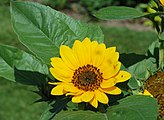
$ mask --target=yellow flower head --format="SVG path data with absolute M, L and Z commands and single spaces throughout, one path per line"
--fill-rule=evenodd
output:
M 123 82 L 129 79 L 132 76 L 128 72 L 120 70 L 121 64 L 118 60 L 119 58 L 119 54 L 120 53 L 116 52 L 116 47 L 114 47 L 106 48 L 105 44 L 101 43 L 100 45 L 96 40 L 91 42 L 89 38 L 85 38 L 82 42 L 78 40 L 75 41 L 72 48 L 67 47 L 69 46 L 61 45 L 60 50 L 60 54 L 61 58 L 57 57 L 51 58 L 51 63 L 52 67 L 50 69 L 51 74 L 58 80 L 61 82 L 49 83 L 52 84 L 57 85 L 52 89 L 51 94 L 54 95 L 64 95 L 62 94 L 71 95 L 72 97 L 72 102 L 77 103 L 84 102 L 88 102 L 97 109 L 98 103 L 98 101 L 103 104 L 107 104 L 109 100 L 108 99 L 107 95 L 104 93 L 115 95 L 121 94 L 121 90 L 117 87 L 115 85 L 116 83 Z
M 164 5 L 164 0 L 160 0 L 160 2 L 162 5 L 163 7 Z

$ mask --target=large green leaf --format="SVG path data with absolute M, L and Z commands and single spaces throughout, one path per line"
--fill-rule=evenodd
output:
M 66 16 L 66 15 L 51 8 L 37 3 L 27 2 L 12 2 L 11 5 L 11 12 L 12 22 L 14 29 L 18 36 L 21 42 L 30 50 L 45 62 L 45 63 L 49 64 L 50 60 L 50 58 L 55 56 L 59 56 L 59 48 L 61 44 L 72 46 L 73 42 L 77 39 L 82 40 L 86 37 L 89 37 L 90 39 L 100 41 L 98 42 L 103 42 L 104 37 L 100 28 L 100 27 L 88 24 L 82 23 L 80 21 L 72 19 L 71 17 Z
M 60 113 L 56 115 L 54 120 L 156 120 L 157 118 L 158 113 L 157 110 L 158 109 L 157 102 L 155 99 L 148 96 L 139 95 L 137 96 L 130 96 L 121 100 L 119 100 L 119 104 L 108 108 L 107 111 L 107 113 L 98 113 L 90 111 L 65 111 Z
M 40 73 L 41 74 L 48 75 L 48 69 L 47 65 L 41 64 L 40 61 L 33 56 L 25 52 L 14 47 L 9 46 L 5 45 L 0 45 L 0 76 L 12 81 L 21 80 L 28 78 L 27 80 L 32 79 L 31 75 L 35 76 L 36 74 L 30 72 L 34 72 L 38 74 Z M 28 71 L 28 73 L 24 72 L 27 71 Z M 30 76 L 27 75 L 31 74 L 30 75 Z
M 109 119 L 116 120 L 155 120 L 157 118 L 158 112 L 158 108 L 157 101 L 155 99 L 148 96 L 137 95 L 135 96 L 130 96 L 119 101 L 119 105 L 114 106 L 108 109 L 108 111 L 107 115 Z
M 109 7 L 103 8 L 93 13 L 94 16 L 100 19 L 105 20 L 121 20 L 130 19 L 144 17 L 151 19 L 155 17 L 156 16 L 163 15 L 164 13 L 164 12 L 158 12 L 145 14 L 141 12 L 136 9 L 131 7 L 121 6 L 111 6 Z
M 143 13 L 139 11 L 134 8 L 122 6 L 111 6 L 109 7 L 103 8 L 98 11 L 94 13 L 94 16 L 100 19 L 105 20 L 118 20 L 129 19 L 142 17 L 144 15 Z

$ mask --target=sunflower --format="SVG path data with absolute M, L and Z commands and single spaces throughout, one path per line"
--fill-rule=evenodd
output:
M 98 44 L 97 40 L 91 42 L 89 38 L 85 38 L 82 42 L 78 40 L 75 40 L 75 41 L 72 48 L 67 47 L 69 46 L 61 45 L 60 48 L 60 54 L 61 58 L 57 57 L 51 58 L 51 63 L 52 67 L 50 69 L 51 74 L 60 82 L 49 83 L 55 85 L 56 85 L 51 91 L 52 96 L 53 95 L 63 95 L 63 94 L 72 96 L 72 102 L 77 103 L 84 102 L 88 102 L 93 106 L 96 108 L 98 107 L 98 102 L 105 104 L 107 104 L 109 100 L 106 94 L 104 93 L 115 95 L 121 94 L 121 90 L 117 87 L 114 85 L 117 83 L 123 82 L 127 80 L 131 77 L 131 74 L 125 71 L 120 70 L 121 64 L 118 60 L 119 58 L 119 54 L 120 53 L 116 52 L 116 47 L 114 47 L 106 48 L 105 44 L 104 43 Z

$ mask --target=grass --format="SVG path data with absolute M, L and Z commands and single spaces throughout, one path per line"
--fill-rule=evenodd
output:
M 1 30 L 0 33 L 0 43 L 9 44 L 15 46 L 19 46 L 20 48 L 20 43 L 18 41 L 16 34 L 13 32 L 11 23 L 10 18 L 9 11 L 9 7 L 3 6 L 1 6 L 0 9 L 0 14 L 1 12 L 0 17 L 0 22 L 1 20 L 0 25 Z
M 1 108 L 0 113 L 0 119 L 3 120 L 37 120 L 46 107 L 46 103 L 43 103 L 31 104 L 40 97 L 31 92 L 31 90 L 35 90 L 35 88 L 34 87 L 26 86 L 8 81 L 3 78 L 0 78 L 0 104 Z M 134 52 L 139 54 L 143 54 L 145 53 L 147 48 L 155 38 L 155 33 L 151 32 L 138 32 L 130 30 L 126 28 L 110 28 L 102 26 L 102 29 L 105 35 L 105 43 L 109 46 L 117 46 L 117 50 L 123 53 L 123 52 L 130 53 Z M 16 35 L 15 34 L 12 29 L 10 19 L 9 11 L 9 7 L 1 6 L 0 7 L 0 13 L 4 13 L 0 15 L 0 29 L 1 27 L 0 36 L 0 43 L 16 46 L 20 48 L 24 48 L 19 42 Z
M 30 91 L 35 89 L 32 87 L 21 85 L 17 83 L 10 82 L 2 78 L 0 78 L 0 104 L 1 108 L 0 113 L 0 119 L 3 120 L 38 120 L 41 114 L 44 110 L 46 108 L 46 104 L 44 103 L 39 103 L 33 104 L 34 101 L 38 99 L 38 98 L 39 97 Z
M 117 46 L 117 50 L 121 53 L 132 53 L 141 54 L 145 54 L 150 44 L 155 40 L 156 40 L 156 36 L 155 32 L 151 31 L 137 31 L 131 30 L 127 28 L 119 27 L 107 27 L 103 26 L 102 29 L 104 33 L 105 37 L 105 44 L 108 46 Z

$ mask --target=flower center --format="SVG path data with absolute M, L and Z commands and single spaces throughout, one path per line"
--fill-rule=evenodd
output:
M 73 83 L 75 87 L 77 87 L 82 90 L 87 91 L 93 91 L 99 88 L 101 83 L 103 80 L 102 73 L 99 72 L 101 71 L 92 65 L 87 64 L 87 65 L 82 66 L 75 70 L 73 77 L 72 83 Z

